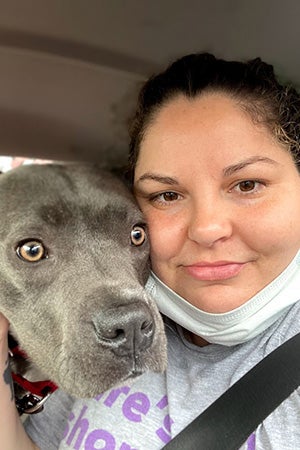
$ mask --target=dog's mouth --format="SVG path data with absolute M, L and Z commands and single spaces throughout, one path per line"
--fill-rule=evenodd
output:
M 132 370 L 128 372 L 128 378 L 135 378 L 143 374 L 146 370 L 145 366 L 141 362 L 139 357 L 135 357 L 133 360 L 134 362 Z
M 64 367 L 60 366 L 57 383 L 64 391 L 76 397 L 87 398 L 91 398 L 118 385 L 125 383 L 129 383 L 149 371 L 157 372 L 161 372 L 165 369 L 163 361 L 165 356 L 163 349 L 154 346 L 157 348 L 149 348 L 143 352 L 136 354 L 133 352 L 129 355 L 117 357 L 114 352 L 107 349 L 102 350 L 100 355 L 95 353 L 87 358 L 81 357 L 73 358 L 69 358 Z M 71 379 L 65 374 L 72 373 Z
M 133 380 L 139 377 L 145 373 L 145 370 L 137 369 L 133 369 L 132 371 L 128 372 L 127 376 L 124 378 L 123 382 L 124 382 L 128 381 Z

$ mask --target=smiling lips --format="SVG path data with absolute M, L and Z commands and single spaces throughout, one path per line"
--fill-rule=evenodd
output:
M 242 263 L 226 261 L 218 261 L 213 263 L 206 263 L 206 262 L 185 266 L 184 267 L 188 274 L 194 278 L 201 281 L 216 281 L 229 279 L 234 277 L 238 275 L 246 263 Z

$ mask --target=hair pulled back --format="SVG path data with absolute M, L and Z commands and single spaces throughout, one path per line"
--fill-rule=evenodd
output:
M 150 78 L 144 85 L 139 94 L 137 108 L 130 127 L 130 145 L 128 174 L 132 181 L 142 139 L 155 114 L 162 106 L 175 97 L 182 94 L 189 98 L 193 98 L 208 92 L 223 92 L 235 99 L 251 116 L 254 121 L 266 125 L 277 140 L 286 146 L 287 150 L 291 152 L 296 164 L 300 168 L 300 96 L 294 88 L 280 84 L 274 73 L 273 66 L 264 62 L 259 58 L 245 62 L 231 61 L 225 61 L 207 53 L 199 53 L 185 56 L 177 60 L 164 71 Z

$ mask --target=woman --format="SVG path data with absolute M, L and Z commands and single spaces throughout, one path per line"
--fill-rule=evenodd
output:
M 177 61 L 164 72 L 150 79 L 142 89 L 136 114 L 131 129 L 130 173 L 134 192 L 146 219 L 150 238 L 152 274 L 146 284 L 165 316 L 168 341 L 168 371 L 163 375 L 147 373 L 130 385 L 119 387 L 88 401 L 77 400 L 72 404 L 58 393 L 50 399 L 45 412 L 29 419 L 26 429 L 41 449 L 150 449 L 159 449 L 216 399 L 253 366 L 280 344 L 300 331 L 300 255 L 300 179 L 297 166 L 299 151 L 299 122 L 300 100 L 296 91 L 279 85 L 271 67 L 258 59 L 247 63 L 225 62 L 207 54 L 187 55 Z M 294 449 L 300 446 L 300 406 L 299 393 L 295 392 L 272 413 L 245 442 L 243 449 Z M 61 418 L 69 416 L 67 424 Z M 28 442 L 23 448 L 32 448 Z

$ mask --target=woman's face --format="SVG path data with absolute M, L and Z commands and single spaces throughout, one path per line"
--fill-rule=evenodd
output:
M 236 102 L 224 94 L 207 94 L 194 100 L 180 96 L 166 104 L 156 115 L 146 132 L 137 162 L 134 187 L 137 199 L 147 221 L 151 246 L 151 260 L 153 270 L 163 282 L 192 304 L 207 312 L 218 313 L 229 311 L 241 305 L 263 288 L 285 269 L 300 248 L 300 176 L 288 151 L 276 141 L 264 126 L 255 124 L 247 113 L 242 110 Z

